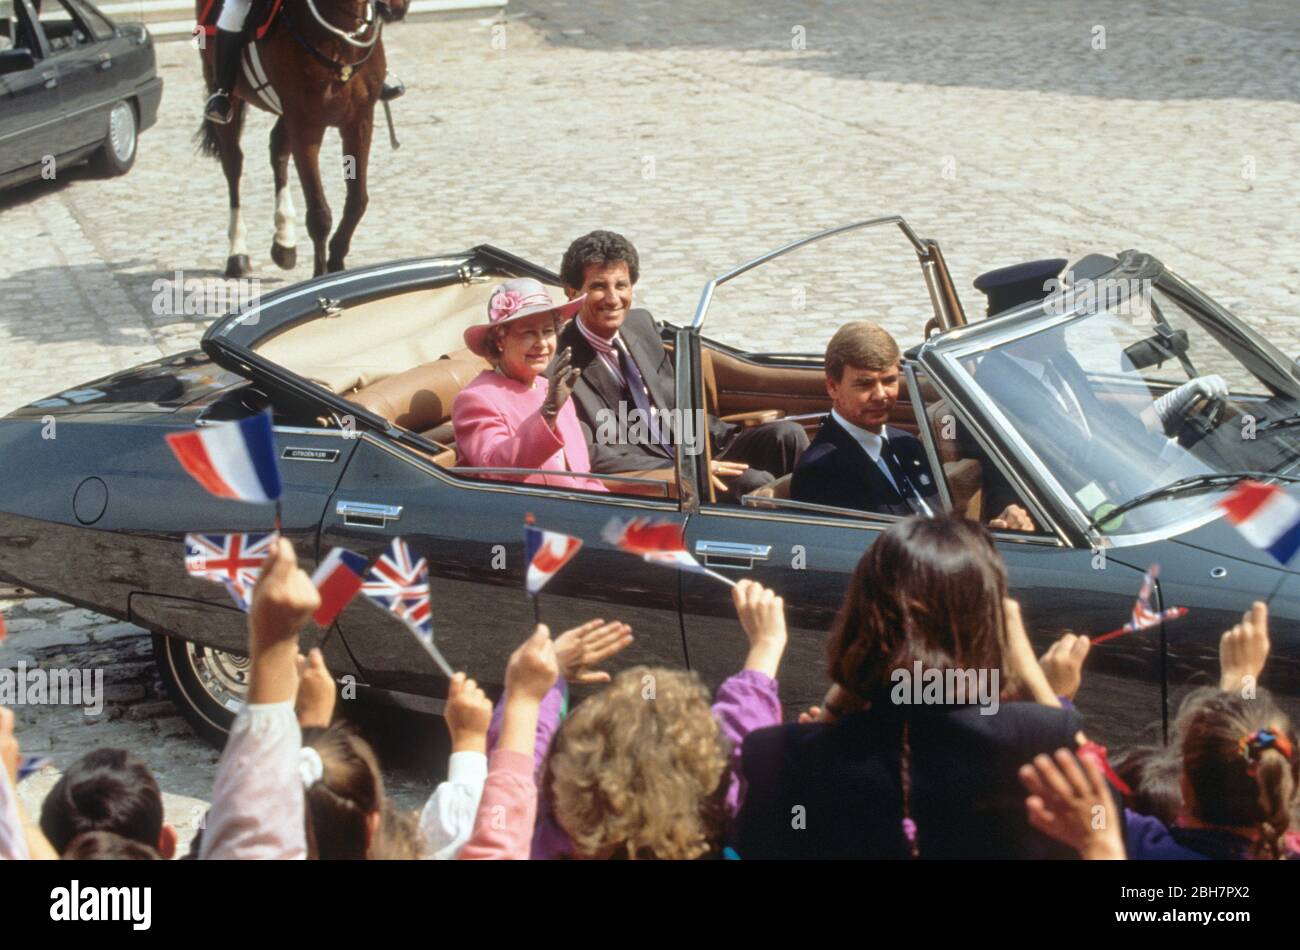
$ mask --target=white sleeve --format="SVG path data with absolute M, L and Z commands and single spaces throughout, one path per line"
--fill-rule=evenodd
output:
M 437 787 L 426 803 L 420 816 L 419 829 L 426 859 L 454 860 L 471 835 L 487 774 L 487 756 L 478 752 L 458 752 L 451 755 L 449 761 L 448 778 Z
M 26 836 L 18 810 L 16 790 L 10 784 L 8 772 L 0 767 L 0 860 L 26 860 L 30 857 L 27 845 Z
M 218 765 L 211 806 L 203 831 L 199 858 L 204 859 L 302 859 L 306 857 L 305 800 L 299 766 L 302 741 L 292 699 L 281 703 L 246 705 L 236 717 Z

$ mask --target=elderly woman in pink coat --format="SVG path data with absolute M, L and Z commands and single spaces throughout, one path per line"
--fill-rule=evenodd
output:
M 494 369 L 484 371 L 459 393 L 453 403 L 452 414 L 457 451 L 463 466 L 542 469 L 558 473 L 590 471 L 588 448 L 569 396 L 581 370 L 570 368 L 570 354 L 567 349 L 558 357 L 550 380 L 542 375 L 555 353 L 559 328 L 581 307 L 582 297 L 556 305 L 540 281 L 521 277 L 498 286 L 489 298 L 487 322 L 469 327 L 463 335 L 468 349 L 494 363 Z M 527 476 L 498 475 L 494 477 L 552 486 L 606 492 L 602 482 L 584 477 L 540 473 Z

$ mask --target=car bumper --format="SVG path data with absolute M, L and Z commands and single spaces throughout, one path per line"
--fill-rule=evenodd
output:
M 134 96 L 139 106 L 139 131 L 143 131 L 156 124 L 162 95 L 163 82 L 161 77 L 154 76 L 138 85 L 135 91 Z

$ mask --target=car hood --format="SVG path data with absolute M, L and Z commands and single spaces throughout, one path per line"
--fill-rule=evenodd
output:
M 1293 575 L 1300 574 L 1300 560 L 1292 561 L 1292 566 L 1284 567 L 1267 552 L 1252 545 L 1225 518 L 1221 517 L 1173 539 L 1177 544 L 1225 559 L 1240 561 L 1285 572 Z
M 218 366 L 202 351 L 196 349 L 137 366 L 36 401 L 10 414 L 10 418 L 40 417 L 103 412 L 173 412 L 247 380 Z

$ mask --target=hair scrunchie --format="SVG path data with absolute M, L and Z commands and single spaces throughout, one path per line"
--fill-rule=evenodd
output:
M 1271 728 L 1263 728 L 1241 737 L 1238 744 L 1243 757 L 1248 764 L 1247 774 L 1254 777 L 1262 753 L 1269 749 L 1276 749 L 1290 762 L 1292 758 L 1293 748 L 1289 739 L 1278 730 Z
M 305 746 L 300 749 L 299 766 L 299 773 L 304 790 L 309 789 L 317 782 L 323 778 L 324 769 L 322 760 L 318 752 L 313 747 Z

